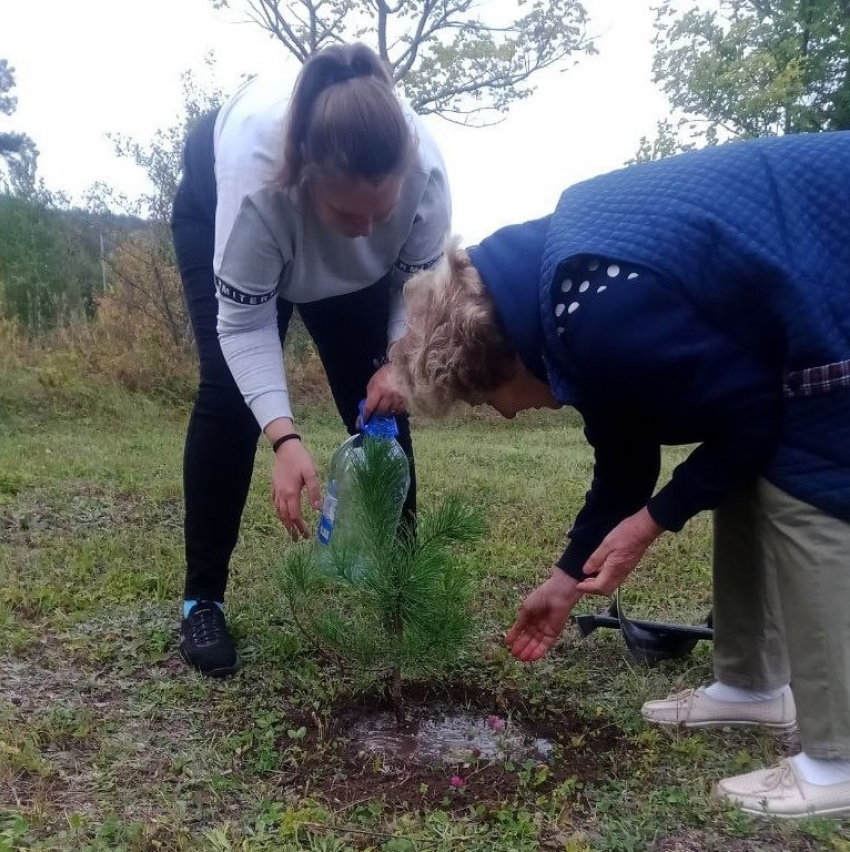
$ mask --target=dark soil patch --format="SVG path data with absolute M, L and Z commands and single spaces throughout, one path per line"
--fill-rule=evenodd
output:
M 385 750 L 371 751 L 363 747 L 362 733 L 373 723 L 384 728 L 390 705 L 386 697 L 376 692 L 336 708 L 329 721 L 319 722 L 314 715 L 300 721 L 306 730 L 302 745 L 304 757 L 300 773 L 309 773 L 310 796 L 320 795 L 340 806 L 367 800 L 379 800 L 390 806 L 427 808 L 437 805 L 457 810 L 473 806 L 499 805 L 522 796 L 525 790 L 541 796 L 571 778 L 581 783 L 628 774 L 633 750 L 620 729 L 605 719 L 586 720 L 566 706 L 530 710 L 519 693 L 494 692 L 457 684 L 437 689 L 428 685 L 407 686 L 406 694 L 414 726 L 452 712 L 473 718 L 506 720 L 507 730 L 522 731 L 524 743 L 531 745 L 524 755 L 475 755 L 474 749 L 455 761 L 406 749 L 394 754 Z M 537 750 L 535 743 L 547 746 Z
M 758 834 L 744 839 L 731 839 L 727 837 L 700 837 L 690 834 L 677 834 L 658 840 L 650 847 L 649 852 L 714 852 L 721 849 L 725 852 L 776 852 L 786 846 L 780 830 L 769 825 L 759 829 Z M 811 844 L 806 844 L 804 839 L 797 837 L 794 841 L 796 850 L 809 849 L 813 852 L 817 852 L 823 848 L 819 841 L 812 837 Z
M 0 785 L 0 805 L 7 807 L 27 805 L 36 800 L 46 800 L 64 793 L 68 788 L 67 782 L 53 773 L 45 775 L 29 770 L 22 769 L 13 774 L 4 772 L 0 777 L 4 781 Z

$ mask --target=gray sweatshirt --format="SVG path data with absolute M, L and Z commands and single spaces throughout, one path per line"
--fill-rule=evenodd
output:
M 376 224 L 368 237 L 348 238 L 324 227 L 296 190 L 286 191 L 275 184 L 283 165 L 283 135 L 293 82 L 260 76 L 247 83 L 219 110 L 214 137 L 217 196 L 214 267 L 218 302 L 218 332 L 224 356 L 245 399 L 262 428 L 277 417 L 293 417 L 276 322 L 278 297 L 297 304 L 351 293 L 370 286 L 392 271 L 395 283 L 388 333 L 390 342 L 403 335 L 405 326 L 401 287 L 405 278 L 439 258 L 450 229 L 451 202 L 444 164 L 434 140 L 410 108 L 402 105 L 418 142 L 416 162 L 405 177 L 397 206 L 386 221 Z

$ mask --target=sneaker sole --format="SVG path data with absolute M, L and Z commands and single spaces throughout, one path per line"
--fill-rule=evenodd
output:
M 677 721 L 660 720 L 644 715 L 644 720 L 651 724 L 667 728 L 686 728 L 693 729 L 739 727 L 759 727 L 782 733 L 794 731 L 797 727 L 797 720 L 786 723 L 771 723 L 752 720 L 707 720 L 699 722 Z
M 206 670 L 201 668 L 189 658 L 182 647 L 179 650 L 180 657 L 188 667 L 200 673 L 205 676 L 217 678 L 224 677 L 233 674 L 238 670 L 239 666 L 238 662 L 232 666 L 228 667 L 222 667 Z
M 783 813 L 777 813 L 761 809 L 749 808 L 737 805 L 733 799 L 728 799 L 728 803 L 736 806 L 738 810 L 749 815 L 765 818 L 789 819 L 828 818 L 838 819 L 850 815 L 850 806 L 824 810 L 809 811 L 802 813 L 789 814 Z
M 723 804 L 732 806 L 741 812 L 757 817 L 783 819 L 787 820 L 794 819 L 801 819 L 814 817 L 835 818 L 842 818 L 850 815 L 850 805 L 828 809 L 789 814 L 772 812 L 764 809 L 763 807 L 755 808 L 744 806 L 740 800 L 721 791 L 716 785 L 712 792 L 712 797 Z

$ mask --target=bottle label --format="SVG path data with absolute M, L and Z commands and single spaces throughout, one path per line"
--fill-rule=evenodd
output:
M 328 545 L 332 536 L 335 514 L 338 500 L 335 495 L 336 487 L 336 482 L 331 482 L 323 505 L 322 514 L 318 527 L 317 537 L 320 543 L 324 545 Z

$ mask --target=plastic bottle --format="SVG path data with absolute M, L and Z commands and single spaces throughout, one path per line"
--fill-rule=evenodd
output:
M 329 554 L 330 545 L 344 546 L 350 556 L 345 572 L 351 577 L 361 576 L 366 569 L 360 530 L 356 528 L 357 507 L 352 504 L 356 497 L 352 477 L 356 464 L 365 464 L 364 446 L 370 441 L 388 442 L 389 457 L 394 465 L 398 465 L 398 480 L 400 484 L 394 497 L 399 521 L 410 484 L 409 460 L 396 439 L 399 430 L 394 416 L 374 414 L 365 424 L 363 418 L 364 399 L 360 404 L 362 431 L 346 439 L 336 450 L 331 461 L 328 487 L 317 532 L 319 564 L 328 571 L 333 568 Z

